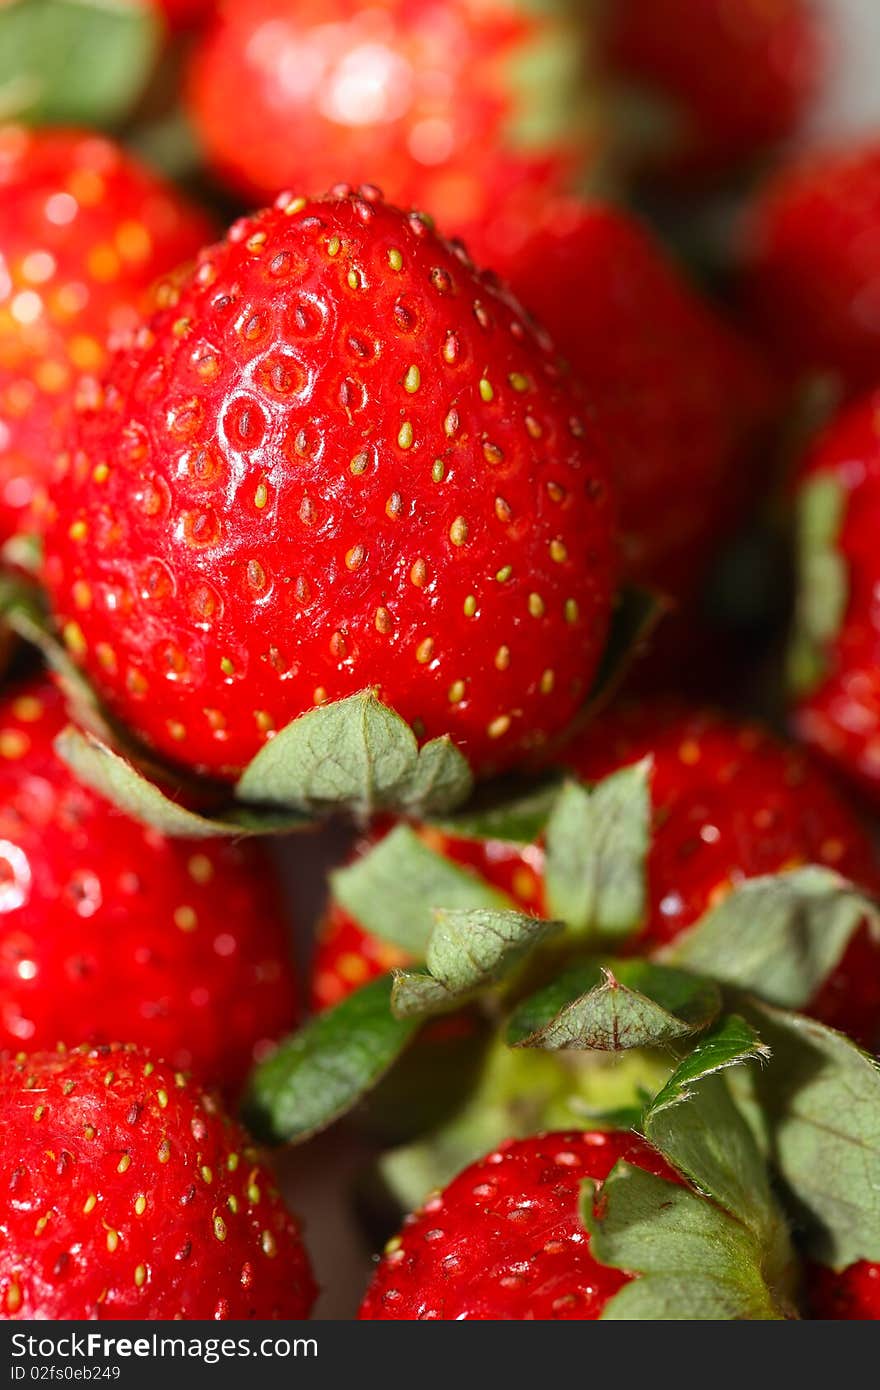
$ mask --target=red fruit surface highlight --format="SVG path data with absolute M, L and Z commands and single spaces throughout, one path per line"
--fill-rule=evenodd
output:
M 202 253 L 192 277 L 168 292 L 169 304 L 116 360 L 105 381 L 101 407 L 81 411 L 70 457 L 54 487 L 55 517 L 47 538 L 46 579 L 67 643 L 115 714 L 160 752 L 199 770 L 233 778 L 273 733 L 313 706 L 373 687 L 424 739 L 449 732 L 479 774 L 508 767 L 564 728 L 586 695 L 604 643 L 617 566 L 607 465 L 548 343 L 528 325 L 514 301 L 425 225 L 365 191 L 308 202 L 284 196 L 276 207 L 235 224 L 225 242 Z
M 54 1046 L 58 1041 L 107 1043 L 124 1036 L 181 1069 L 235 1093 L 255 1060 L 294 1023 L 297 1011 L 295 982 L 279 887 L 266 852 L 253 842 L 172 840 L 123 816 L 107 802 L 78 783 L 53 750 L 53 740 L 66 723 L 61 696 L 47 681 L 37 681 L 12 692 L 0 703 L 0 1048 L 29 1052 Z
M 843 148 L 813 152 L 782 167 L 758 191 L 749 210 L 743 234 L 743 296 L 753 321 L 786 370 L 796 375 L 814 372 L 835 373 L 849 394 L 873 387 L 880 378 L 880 140 Z
M 764 153 L 793 133 L 817 94 L 827 65 L 828 39 L 824 15 L 814 0 L 653 0 L 616 0 L 608 7 L 609 25 L 607 40 L 610 59 L 619 72 L 657 103 L 654 125 L 659 127 L 653 168 L 668 175 L 713 175 Z
M 430 212 L 450 235 L 466 236 L 474 253 L 492 264 L 492 252 L 530 223 L 545 198 L 574 186 L 596 158 L 595 82 L 586 80 L 589 21 L 571 0 L 468 0 L 385 0 L 365 6 L 360 0 L 228 0 L 194 54 L 188 90 L 189 112 L 211 165 L 237 191 L 264 202 L 286 187 L 311 196 L 340 181 L 378 183 L 392 202 Z
M 362 1320 L 596 1320 L 608 1302 L 632 1277 L 595 1261 L 578 1210 L 584 1180 L 603 1181 L 620 1159 L 673 1182 L 682 1181 L 655 1150 L 633 1133 L 552 1133 L 506 1144 L 460 1173 L 444 1191 L 431 1197 L 388 1245 L 361 1307 Z
M 756 351 L 689 285 L 656 242 L 627 213 L 603 205 L 561 200 L 547 206 L 525 243 L 499 266 L 524 303 L 548 329 L 587 391 L 596 423 L 614 462 L 619 496 L 624 565 L 630 578 L 681 599 L 693 596 L 717 552 L 766 483 L 766 469 L 760 446 L 767 441 L 777 393 L 772 375 Z
M 814 1263 L 806 1266 L 806 1290 L 810 1315 L 813 1319 L 834 1320 L 880 1320 L 880 1264 L 863 1260 L 849 1266 L 840 1272 Z
M 797 482 L 800 489 L 824 478 L 836 484 L 843 504 L 834 549 L 841 563 L 845 593 L 837 632 L 821 644 L 816 680 L 796 702 L 792 717 L 797 734 L 863 791 L 875 805 L 880 799 L 880 613 L 877 606 L 877 587 L 880 582 L 880 557 L 877 545 L 880 503 L 880 393 L 875 393 L 837 415 L 803 463 Z
M 308 1317 L 316 1289 L 296 1222 L 282 1204 L 270 1173 L 259 1163 L 242 1128 L 223 1115 L 209 1095 L 165 1065 L 130 1047 L 112 1047 L 36 1054 L 26 1059 L 0 1055 L 0 1119 L 4 1136 L 0 1172 L 3 1241 L 0 1245 L 0 1309 L 5 1318 L 57 1320 L 272 1319 Z
M 643 929 L 625 948 L 646 955 L 672 942 L 742 881 L 812 863 L 832 868 L 870 893 L 878 893 L 880 881 L 870 836 L 833 785 L 799 750 L 780 742 L 758 725 L 736 723 L 705 709 L 689 709 L 675 702 L 652 701 L 622 706 L 596 720 L 565 752 L 565 768 L 589 783 L 651 755 L 653 830 L 647 863 L 648 907 Z M 880 948 L 863 928 L 853 938 L 841 962 L 813 1000 L 809 1013 L 871 1045 L 880 1034 Z M 475 846 L 463 862 L 456 842 L 442 847 L 455 861 L 468 863 L 492 883 L 511 893 L 520 906 L 543 916 L 541 846 L 520 848 L 488 841 Z M 320 1004 L 350 991 L 360 927 L 336 904 L 320 935 L 312 978 L 312 997 Z M 375 947 L 364 945 L 359 954 L 371 978 L 383 972 Z M 435 830 L 428 841 L 438 847 Z
M 109 140 L 92 132 L 63 129 L 32 130 L 0 125 L 0 540 L 32 522 L 27 513 L 34 497 L 47 480 L 58 429 L 81 377 L 98 373 L 107 361 L 107 340 L 131 328 L 147 304 L 149 288 L 156 279 L 191 257 L 211 235 L 210 222 L 167 183 Z

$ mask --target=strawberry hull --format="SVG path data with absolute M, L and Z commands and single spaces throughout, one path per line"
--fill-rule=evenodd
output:
M 778 741 L 757 724 L 737 724 L 712 712 L 667 700 L 624 704 L 603 716 L 567 749 L 564 768 L 586 783 L 594 783 L 621 768 L 651 757 L 652 838 L 645 866 L 649 891 L 644 923 L 622 947 L 627 954 L 650 955 L 669 947 L 744 881 L 812 864 L 832 869 L 874 894 L 880 881 L 869 835 L 832 784 L 799 750 Z M 312 1004 L 317 1010 L 332 1005 L 362 983 L 407 962 L 399 950 L 368 935 L 339 903 L 332 903 L 319 934 L 311 979 Z M 874 938 L 865 925 L 855 933 L 842 958 L 809 1005 L 812 1015 L 872 1046 L 880 1028 L 880 954 Z M 420 833 L 434 849 L 503 892 L 523 911 L 547 916 L 542 842 L 525 846 L 441 836 L 430 828 Z

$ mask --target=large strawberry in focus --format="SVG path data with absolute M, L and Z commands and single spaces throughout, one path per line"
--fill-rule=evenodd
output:
M 742 238 L 743 293 L 751 318 L 783 366 L 794 376 L 812 373 L 831 373 L 849 395 L 874 386 L 880 378 L 880 141 L 870 140 L 847 147 L 811 152 L 784 165 L 759 188 L 748 211 Z
M 812 864 L 831 868 L 873 894 L 880 883 L 869 836 L 839 794 L 799 751 L 781 743 L 757 725 L 731 722 L 709 711 L 655 701 L 623 705 L 601 717 L 565 751 L 565 769 L 589 784 L 650 756 L 652 835 L 646 863 L 648 894 L 645 918 L 625 949 L 649 956 L 682 939 L 709 911 L 748 880 Z M 880 950 L 865 926 L 857 930 L 840 962 L 810 1004 L 810 1013 L 866 1041 L 875 1040 L 880 1026 Z M 366 937 L 358 922 L 336 902 L 322 927 L 312 974 L 312 1001 L 319 1009 L 337 1001 L 358 984 L 404 962 L 386 946 Z M 523 846 L 447 837 L 433 828 L 419 832 L 428 844 L 505 893 L 520 909 L 546 916 L 542 843 Z
M 646 103 L 636 148 L 654 172 L 681 177 L 716 175 L 761 156 L 794 133 L 817 94 L 825 71 L 828 47 L 825 19 L 814 0 L 661 0 L 615 0 L 608 8 L 607 50 L 610 63 L 634 89 L 634 101 Z
M 798 734 L 876 803 L 880 794 L 880 615 L 876 604 L 880 571 L 876 541 L 880 507 L 880 396 L 876 392 L 838 414 L 803 462 L 797 481 L 798 539 L 800 588 L 790 666 L 794 693 L 793 722 Z
M 635 1134 L 585 1133 L 551 1133 L 508 1143 L 460 1173 L 442 1193 L 434 1193 L 388 1245 L 360 1309 L 361 1320 L 595 1320 L 631 1276 L 601 1264 L 593 1257 L 579 1211 L 582 1185 L 590 1180 L 602 1182 L 620 1160 L 674 1183 L 682 1181 L 659 1154 Z
M 243 1130 L 219 1111 L 216 1102 L 172 1068 L 131 1047 L 118 1046 L 38 1053 L 31 1057 L 0 1056 L 0 1117 L 4 1138 L 0 1182 L 4 1237 L 0 1251 L 0 1308 L 5 1318 L 51 1320 L 292 1319 L 308 1317 L 316 1287 L 296 1222 L 284 1207 L 270 1173 L 259 1163 Z
M 31 131 L 9 125 L 0 129 L 0 538 L 31 522 L 27 512 L 36 492 L 45 484 L 57 443 L 56 432 L 81 377 L 100 373 L 108 359 L 107 340 L 132 328 L 147 304 L 151 283 L 194 255 L 211 234 L 210 222 L 167 183 L 105 137 L 90 132 L 62 129 Z
M 607 441 L 616 466 L 625 567 L 632 579 L 682 599 L 694 596 L 720 544 L 732 533 L 765 481 L 761 445 L 768 440 L 777 391 L 770 372 L 754 349 L 697 294 L 646 231 L 624 212 L 596 203 L 559 200 L 546 206 L 529 236 L 500 266 L 527 307 L 545 324 L 587 390 L 597 425 Z
M 283 909 L 272 866 L 262 849 L 253 843 L 171 840 L 120 815 L 111 805 L 78 783 L 54 751 L 53 740 L 66 723 L 61 695 L 46 681 L 37 681 L 12 692 L 0 704 L 0 1048 L 31 1051 L 54 1046 L 60 1039 L 106 1043 L 124 1036 L 180 1069 L 193 1070 L 204 1080 L 236 1093 L 253 1062 L 296 1020 L 296 994 Z
M 566 726 L 587 692 L 604 643 L 617 570 L 612 501 L 605 458 L 547 340 L 526 322 L 516 302 L 415 215 L 404 215 L 369 189 L 310 201 L 283 194 L 274 208 L 234 224 L 225 242 L 202 253 L 191 277 L 165 291 L 166 306 L 116 357 L 97 400 L 83 407 L 56 482 L 44 573 L 67 644 L 113 712 L 162 754 L 201 771 L 233 778 L 274 733 L 311 708 L 372 687 L 424 738 L 450 733 L 478 774 L 509 767 Z
M 210 163 L 236 190 L 262 201 L 288 186 L 314 195 L 339 180 L 378 183 L 393 202 L 421 208 L 436 217 L 447 233 L 466 237 L 475 255 L 488 261 L 537 216 L 544 199 L 577 184 L 597 157 L 594 87 L 587 79 L 590 20 L 569 0 L 388 0 L 365 6 L 358 0 L 228 0 L 196 50 L 189 82 L 189 110 Z

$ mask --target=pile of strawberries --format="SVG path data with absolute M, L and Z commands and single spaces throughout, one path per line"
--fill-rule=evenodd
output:
M 77 43 L 101 43 L 100 80 L 84 85 L 64 58 L 71 32 L 37 43 L 20 0 L 0 8 L 0 48 L 20 62 L 0 140 L 0 543 L 0 1318 L 305 1319 L 340 1270 L 307 1250 L 320 1215 L 296 1186 L 281 1196 L 281 1153 L 328 1131 L 367 1158 L 332 1197 L 371 1249 L 387 1241 L 359 1310 L 364 1319 L 880 1319 L 880 880 L 871 816 L 880 809 L 880 138 L 818 150 L 807 135 L 834 60 L 834 31 L 819 0 L 539 0 L 236 0 L 84 7 Z

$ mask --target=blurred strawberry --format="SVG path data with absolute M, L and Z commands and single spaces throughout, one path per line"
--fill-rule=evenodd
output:
M 833 373 L 849 394 L 880 382 L 880 141 L 872 140 L 846 148 L 813 152 L 784 166 L 757 191 L 746 220 L 743 253 L 743 293 L 751 317 L 785 368 L 794 376 L 810 373 Z
M 815 1320 L 880 1320 L 880 1263 L 862 1259 L 840 1271 L 813 1263 L 808 1265 L 806 1271 L 806 1288 L 810 1316 Z
M 43 680 L 11 692 L 0 704 L 0 1045 L 14 1052 L 54 1046 L 60 1040 L 108 1043 L 125 1037 L 174 1065 L 235 1093 L 253 1062 L 296 1020 L 296 996 L 284 912 L 271 864 L 258 844 L 170 839 L 133 822 L 75 780 L 53 749 L 53 741 L 66 722 L 60 693 Z
M 10 126 L 0 127 L 0 540 L 26 523 L 27 510 L 48 474 L 57 425 L 73 395 L 78 377 L 99 372 L 107 360 L 107 338 L 131 328 L 146 305 L 151 282 L 191 256 L 210 235 L 210 222 L 166 183 L 109 140 L 93 133 L 63 129 L 32 131 Z
M 769 434 L 777 390 L 762 359 L 685 280 L 655 241 L 628 215 L 611 207 L 568 200 L 546 206 L 539 227 L 499 266 L 525 304 L 548 329 L 587 390 L 595 418 L 616 467 L 626 568 L 631 579 L 682 599 L 694 595 L 721 543 L 731 534 L 766 479 L 760 447 Z
M 792 720 L 799 735 L 878 805 L 880 798 L 880 556 L 876 540 L 880 523 L 880 391 L 843 410 L 831 423 L 802 464 L 797 483 L 800 590 L 790 667 L 795 701 Z
M 824 73 L 827 45 L 824 20 L 814 0 L 616 0 L 608 7 L 609 25 L 607 40 L 610 62 L 648 105 L 643 120 L 644 158 L 656 172 L 681 175 L 717 174 L 766 152 L 793 133 L 817 92 Z
M 474 255 L 485 264 L 538 213 L 544 199 L 578 183 L 597 157 L 594 89 L 586 80 L 588 29 L 582 8 L 566 0 L 390 0 L 365 6 L 358 0 L 228 0 L 196 52 L 189 82 L 189 110 L 211 165 L 237 192 L 262 201 L 287 188 L 317 196 L 340 181 L 378 184 L 391 201 L 432 214 L 448 235 L 465 236 Z
M 204 23 L 214 14 L 218 7 L 218 0 L 154 0 L 163 15 L 171 32 L 179 32 L 193 29 Z

